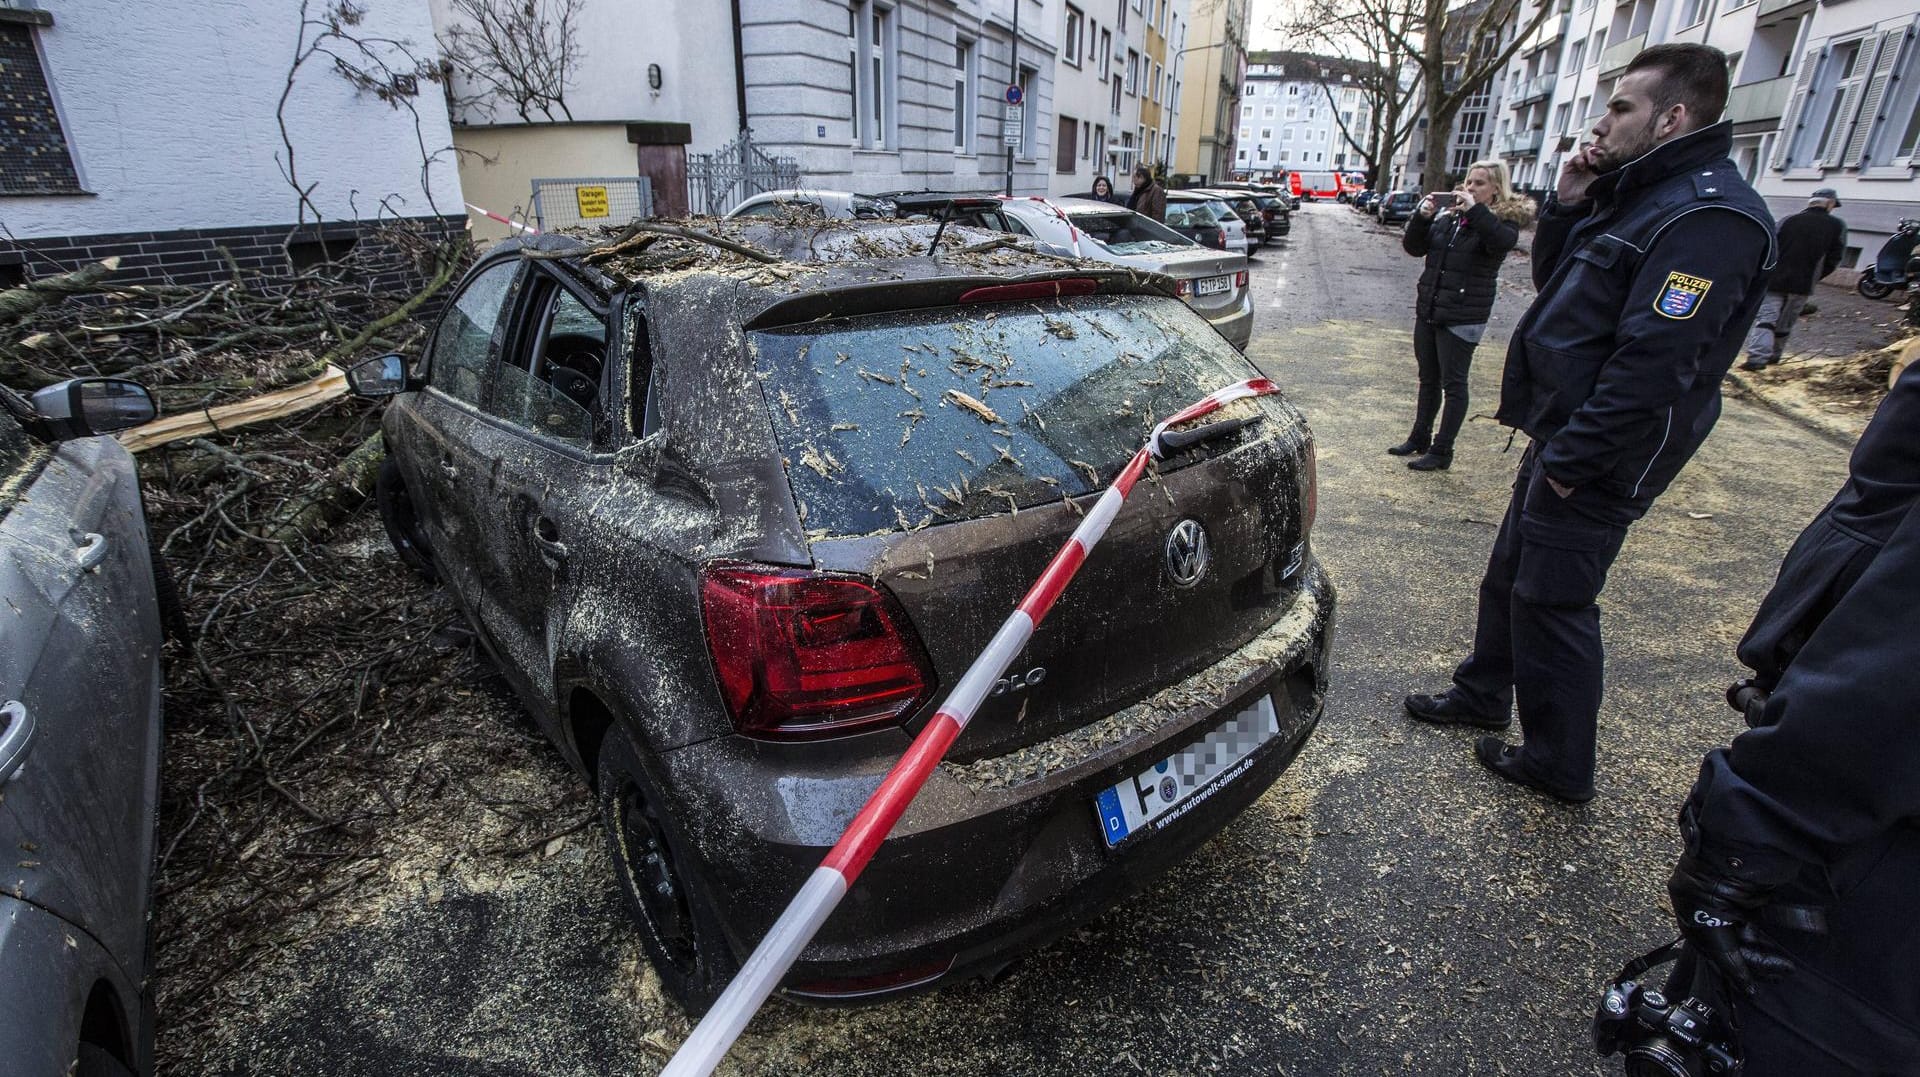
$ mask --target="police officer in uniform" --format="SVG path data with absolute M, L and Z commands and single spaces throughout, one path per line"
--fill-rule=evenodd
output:
M 1878 1075 L 1920 1074 L 1920 733 L 1920 511 L 1920 368 L 1919 363 L 1904 372 L 1856 446 L 1847 483 L 1793 545 L 1738 651 L 1756 676 L 1735 690 L 1752 729 L 1706 757 L 1680 820 L 1687 850 L 1668 883 L 1675 914 L 1694 954 L 1715 966 L 1730 982 L 1750 1077 L 1844 1073 Z M 1822 909 L 1824 923 L 1777 914 L 1785 909 Z M 1692 975 L 1683 961 L 1674 980 Z
M 1774 258 L 1774 221 L 1730 160 L 1731 124 L 1719 120 L 1729 92 L 1725 56 L 1715 48 L 1671 43 L 1642 51 L 1623 73 L 1589 144 L 1568 161 L 1540 217 L 1531 255 L 1538 296 L 1515 329 L 1507 356 L 1497 420 L 1530 436 L 1480 590 L 1474 646 L 1444 693 L 1408 695 L 1406 709 L 1419 721 L 1503 730 L 1517 706 L 1525 743 L 1483 735 L 1474 746 L 1477 758 L 1498 776 L 1569 802 L 1592 799 L 1603 660 L 1597 597 L 1626 534 L 1703 442 L 1720 413 L 1720 385 L 1758 308 Z

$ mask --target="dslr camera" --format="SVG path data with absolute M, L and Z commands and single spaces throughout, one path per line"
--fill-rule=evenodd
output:
M 1595 1048 L 1602 1057 L 1623 1053 L 1627 1077 L 1724 1077 L 1741 1073 L 1745 1063 L 1728 1016 L 1721 1008 L 1700 997 L 1699 968 L 1688 997 L 1676 1003 L 1661 990 L 1640 980 L 1650 969 L 1676 959 L 1683 944 L 1679 940 L 1629 963 L 1607 988 L 1599 1004 L 1593 1026 Z

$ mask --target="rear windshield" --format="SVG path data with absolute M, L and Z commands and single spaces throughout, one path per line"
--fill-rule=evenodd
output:
M 860 535 L 1006 512 L 1092 491 L 1112 480 L 1159 420 L 1220 387 L 1257 375 L 1249 363 L 1182 302 L 1149 295 L 1095 297 L 917 310 L 803 325 L 751 334 L 752 349 L 789 478 L 810 534 Z
M 1178 211 L 1184 213 L 1192 223 L 1196 225 L 1208 222 L 1217 222 L 1230 213 L 1223 205 L 1210 201 L 1180 201 L 1170 203 L 1169 212 Z
M 1175 231 L 1147 217 L 1131 212 L 1118 213 L 1083 213 L 1070 215 L 1071 222 L 1106 249 L 1120 255 L 1159 253 L 1172 249 L 1184 249 L 1194 246 L 1193 242 Z

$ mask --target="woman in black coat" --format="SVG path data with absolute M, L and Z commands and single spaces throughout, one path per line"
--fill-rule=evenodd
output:
M 1101 176 L 1094 180 L 1090 194 L 1084 197 L 1117 205 L 1125 205 L 1125 200 L 1114 191 L 1112 181 L 1109 177 Z
M 1427 260 L 1418 284 L 1414 343 L 1419 379 L 1415 421 L 1407 441 L 1386 450 L 1396 456 L 1419 455 L 1407 465 L 1417 471 L 1446 470 L 1451 464 L 1455 439 L 1468 411 L 1468 374 L 1474 350 L 1484 332 L 1496 294 L 1498 273 L 1503 260 L 1517 243 L 1519 226 L 1532 220 L 1533 203 L 1513 193 L 1504 165 L 1497 160 L 1473 163 L 1459 191 L 1427 195 L 1408 222 L 1402 244 L 1407 253 Z

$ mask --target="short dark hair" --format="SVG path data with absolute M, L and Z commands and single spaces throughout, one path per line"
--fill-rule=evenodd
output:
M 1729 93 L 1728 60 L 1721 50 L 1706 45 L 1687 43 L 1669 43 L 1650 47 L 1636 54 L 1623 74 L 1656 69 L 1663 76 L 1653 89 L 1653 105 L 1656 113 L 1663 113 L 1674 104 L 1685 104 L 1698 129 L 1718 122 L 1724 111 Z

